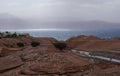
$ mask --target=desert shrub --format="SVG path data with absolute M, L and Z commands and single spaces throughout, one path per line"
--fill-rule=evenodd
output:
M 17 37 L 17 33 L 16 32 L 11 35 L 12 38 L 16 38 Z
M 14 32 L 14 33 L 6 31 L 7 32 L 0 32 L 0 37 L 3 38 L 15 38 L 28 37 L 32 37 L 28 34 L 30 33 L 18 33 Z
M 57 49 L 62 50 L 66 48 L 67 46 L 67 44 L 63 42 L 56 42 L 58 43 L 53 43 L 53 44 Z
M 20 47 L 24 47 L 24 43 L 20 42 L 16 44 L 18 45 L 16 46 Z
M 33 41 L 32 43 L 31 41 L 31 45 L 32 47 L 36 47 L 40 45 L 40 43 L 38 42 Z

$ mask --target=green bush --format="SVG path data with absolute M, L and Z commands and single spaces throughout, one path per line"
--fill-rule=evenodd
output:
M 53 43 L 53 44 L 57 49 L 62 50 L 66 48 L 67 46 L 67 44 L 63 42 L 56 42 L 58 43 Z
M 16 44 L 18 45 L 16 46 L 20 47 L 24 47 L 24 43 L 20 42 Z
M 38 42 L 33 41 L 32 43 L 31 41 L 31 45 L 32 47 L 36 47 L 40 45 L 40 43 Z

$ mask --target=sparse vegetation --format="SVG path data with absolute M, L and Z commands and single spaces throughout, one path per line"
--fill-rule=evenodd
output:
M 57 49 L 62 50 L 66 48 L 67 46 L 67 44 L 63 42 L 56 42 L 58 43 L 53 43 L 53 44 Z
M 7 31 L 5 32 L 0 32 L 0 38 L 18 38 L 25 37 L 29 37 L 31 36 L 27 33 L 15 33 L 17 32 L 12 33 Z
M 32 41 L 31 44 L 32 47 L 36 47 L 40 45 L 40 42 Z
M 24 43 L 20 42 L 16 44 L 18 45 L 16 46 L 20 47 L 24 47 Z

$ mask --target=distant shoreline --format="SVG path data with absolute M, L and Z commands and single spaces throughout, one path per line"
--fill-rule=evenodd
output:
M 58 40 L 62 40 L 62 41 L 65 41 L 71 38 L 76 38 L 81 36 L 82 37 L 82 36 L 87 36 L 87 37 L 95 37 L 103 40 L 109 40 L 109 39 L 120 39 L 120 36 L 110 37 L 109 38 L 102 38 L 103 37 L 95 36 L 95 35 L 82 35 L 82 34 L 81 35 L 75 35 L 75 36 L 72 36 L 72 35 L 70 37 L 67 37 L 66 39 L 59 39 L 56 37 L 48 35 L 48 36 L 46 35 L 46 36 L 42 36 L 42 35 L 41 36 L 38 35 L 38 36 L 34 36 L 33 34 L 30 33 L 38 34 L 37 33 L 42 33 L 38 31 L 35 31 L 35 33 L 34 33 L 34 31 L 31 32 L 18 32 L 16 31 L 16 32 L 12 32 L 10 31 L 10 32 L 9 31 L 5 31 L 5 32 L 0 32 L 0 36 L 1 38 L 38 37 L 39 38 L 39 37 L 48 37 L 49 38 L 51 37 L 51 38 L 54 38 Z M 14 37 L 12 37 L 12 35 L 16 35 Z M 48 31 L 45 31 L 49 33 Z M 36 33 L 36 32 L 38 32 Z M 44 34 L 43 32 L 42 32 Z M 52 31 L 53 32 L 53 31 Z M 56 35 L 56 34 L 55 35 Z M 62 35 L 61 35 L 62 36 Z M 64 35 L 63 35 L 64 36 Z M 3 36 L 3 37 L 2 37 Z

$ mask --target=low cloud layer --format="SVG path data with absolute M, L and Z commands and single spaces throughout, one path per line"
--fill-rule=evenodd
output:
M 0 13 L 9 13 L 22 18 L 27 19 L 36 19 L 45 21 L 48 20 L 70 20 L 74 21 L 79 20 L 100 20 L 112 22 L 120 22 L 120 14 L 119 16 L 120 10 L 120 0 L 1 0 L 0 3 L 0 7 L 3 7 L 1 8 L 0 9 Z

